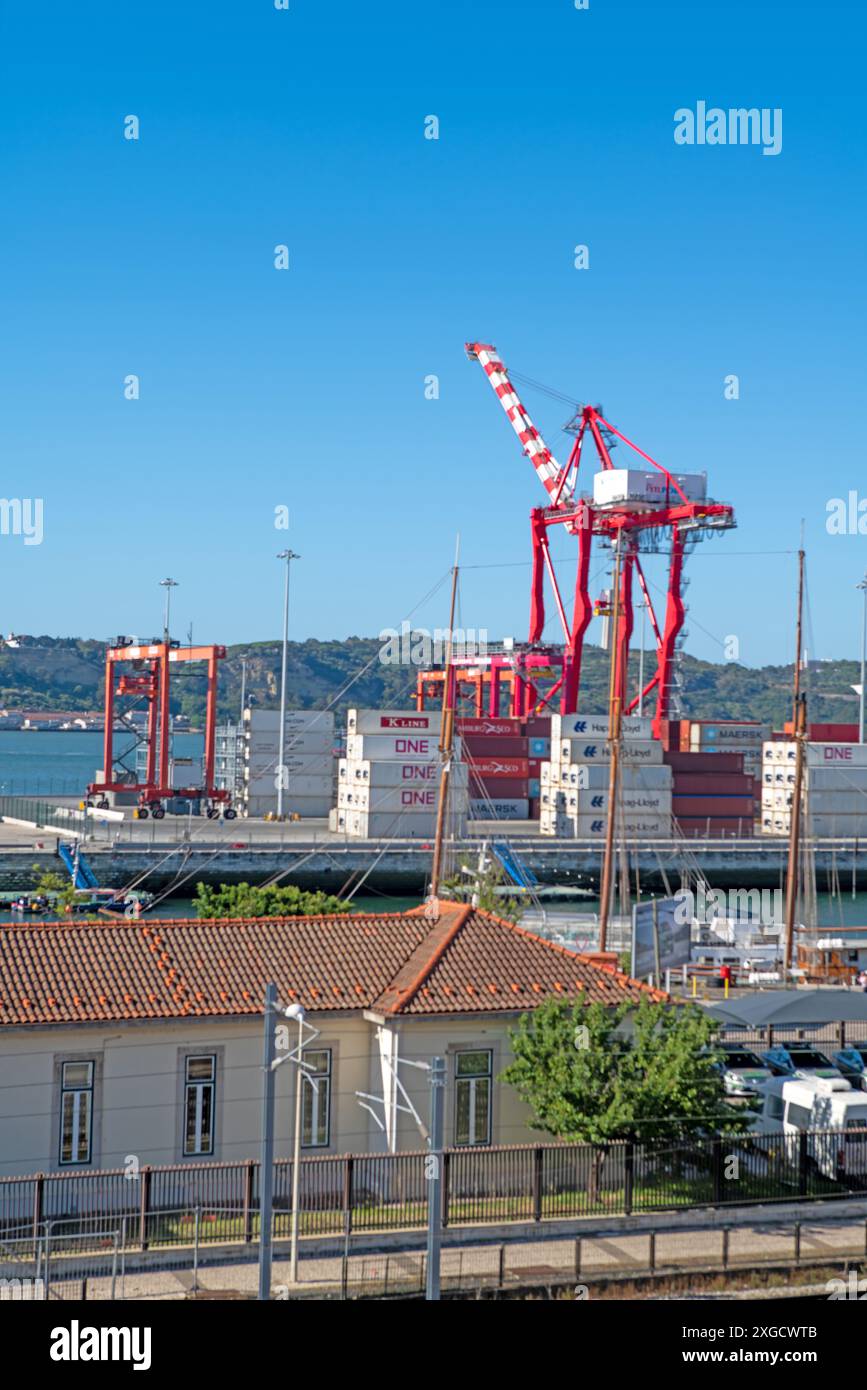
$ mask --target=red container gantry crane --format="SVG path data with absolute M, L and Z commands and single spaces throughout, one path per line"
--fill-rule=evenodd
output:
M 231 804 L 231 791 L 215 787 L 215 737 L 216 731 L 218 662 L 226 657 L 226 647 L 218 645 L 181 647 L 176 641 L 166 640 L 142 644 L 121 636 L 106 652 L 103 781 L 90 783 L 87 788 L 87 806 L 108 807 L 107 793 L 125 794 L 138 793 L 138 817 L 161 819 L 165 814 L 165 801 L 174 798 L 205 801 L 207 818 L 215 818 L 222 813 L 227 820 L 237 815 Z M 202 786 L 174 787 L 170 786 L 170 672 L 173 665 L 197 661 L 207 662 L 207 692 Z M 114 780 L 113 736 L 116 716 L 115 699 L 124 695 L 144 700 L 147 712 L 145 742 L 147 750 L 145 781 L 141 783 Z M 116 666 L 130 664 L 133 672 L 116 673 Z
M 465 344 L 469 359 L 479 362 L 548 495 L 548 505 L 531 510 L 532 564 L 528 650 L 512 657 L 493 658 L 511 666 L 524 666 L 524 675 L 512 681 L 512 715 L 523 716 L 549 703 L 558 691 L 560 713 L 577 713 L 584 636 L 595 608 L 587 588 L 593 536 L 602 536 L 615 546 L 620 536 L 621 566 L 618 631 L 611 635 L 615 660 L 615 686 L 625 713 L 633 712 L 639 701 L 638 695 L 628 704 L 626 683 L 629 645 L 633 627 L 632 578 L 637 574 L 656 644 L 657 666 L 643 690 L 644 697 L 657 690 L 653 732 L 659 738 L 661 723 L 669 714 L 676 641 L 683 625 L 682 574 L 686 545 L 712 531 L 734 527 L 734 510 L 729 504 L 688 498 L 678 479 L 608 422 L 598 406 L 580 405 L 566 428 L 575 439 L 565 468 L 554 457 L 524 407 L 494 345 L 473 342 Z M 615 470 L 609 451 L 616 436 L 664 478 L 655 498 L 633 497 L 600 503 L 576 491 L 583 444 L 589 433 L 603 471 Z M 551 654 L 551 665 L 561 665 L 561 676 L 542 699 L 531 676 L 543 650 L 546 573 L 566 640 L 562 654 Z M 572 616 L 569 620 L 549 552 L 549 530 L 560 525 L 578 540 L 578 560 Z M 659 551 L 668 531 L 669 557 L 666 608 L 662 628 L 657 619 L 639 557 L 641 551 Z M 491 680 L 491 699 L 499 697 Z

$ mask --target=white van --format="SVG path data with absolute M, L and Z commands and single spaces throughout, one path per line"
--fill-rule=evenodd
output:
M 774 1078 L 762 1087 L 763 1106 L 756 1118 L 754 1130 L 761 1133 L 794 1136 L 807 1131 L 807 1155 L 812 1167 L 824 1176 L 836 1181 L 845 1178 L 867 1179 L 867 1092 L 853 1089 L 850 1082 L 839 1076 L 826 1077 L 807 1076 L 794 1078 Z

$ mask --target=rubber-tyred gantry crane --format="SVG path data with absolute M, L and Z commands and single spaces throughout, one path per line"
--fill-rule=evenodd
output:
M 205 801 L 207 817 L 214 818 L 222 812 L 228 820 L 235 817 L 229 790 L 215 787 L 215 748 L 218 664 L 226 655 L 226 647 L 218 645 L 181 647 L 177 642 L 167 640 L 141 643 L 122 637 L 106 651 L 103 780 L 87 785 L 87 805 L 108 806 L 107 793 L 138 793 L 138 816 L 160 818 L 165 815 L 165 801 L 174 798 Z M 173 664 L 203 661 L 207 664 L 207 684 L 203 786 L 175 787 L 170 786 L 170 674 Z M 116 721 L 116 698 L 125 696 L 145 701 L 147 758 L 144 784 L 114 779 L 113 735 Z M 117 673 L 116 668 L 124 664 L 132 665 L 132 671 Z
M 653 732 L 659 737 L 661 721 L 668 718 L 677 638 L 683 626 L 682 571 L 687 543 L 710 531 L 729 528 L 735 524 L 732 506 L 705 499 L 703 487 L 694 486 L 701 475 L 673 475 L 602 417 L 601 406 L 581 405 L 566 428 L 575 437 L 567 464 L 560 466 L 524 408 L 495 346 L 474 342 L 465 344 L 469 359 L 479 362 L 548 495 L 548 504 L 531 510 L 532 569 L 530 603 L 529 647 L 541 648 L 545 623 L 545 575 L 549 580 L 565 641 L 561 675 L 542 703 L 547 704 L 558 691 L 561 713 L 577 712 L 584 636 L 594 611 L 588 585 L 593 535 L 602 536 L 621 549 L 618 631 L 612 634 L 616 689 L 626 714 L 637 707 L 638 697 L 627 703 L 627 665 L 633 622 L 633 575 L 638 577 L 656 644 L 657 666 L 643 692 L 644 697 L 657 690 Z M 568 617 L 549 550 L 549 530 L 560 525 L 578 540 L 577 571 L 571 621 Z M 669 548 L 668 583 L 663 625 L 657 619 L 639 557 L 641 550 L 658 550 L 667 531 Z M 603 472 L 618 472 L 617 478 L 599 480 L 598 472 L 590 496 L 578 493 L 578 475 L 584 441 L 590 436 Z M 656 472 L 619 473 L 609 452 L 616 438 L 628 446 Z M 537 693 L 531 681 L 516 682 L 524 708 L 512 708 L 512 714 L 528 715 Z

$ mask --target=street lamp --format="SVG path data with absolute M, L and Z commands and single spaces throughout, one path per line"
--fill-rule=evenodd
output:
M 284 757 L 285 743 L 286 689 L 288 634 L 289 597 L 290 568 L 291 561 L 301 557 L 289 548 L 277 554 L 277 558 L 286 562 L 284 593 L 283 628 L 280 706 L 279 739 L 277 779 L 277 815 L 282 818 L 283 810 L 283 792 L 286 779 Z
M 173 587 L 178 587 L 177 581 L 169 577 L 159 582 L 161 587 L 166 590 L 164 620 L 164 643 L 168 646 L 170 629 L 170 609 L 171 591 Z
M 277 986 L 269 982 L 265 991 L 263 1065 L 264 1076 L 260 1194 L 260 1228 L 258 1301 L 270 1301 L 272 1254 L 275 1076 L 276 1069 L 286 1060 L 297 1064 L 292 1197 L 291 1269 L 292 1282 L 297 1283 L 302 1092 L 303 1071 L 308 1065 L 303 1061 L 305 1010 L 299 1003 L 283 1007 L 277 1002 Z M 274 1020 L 276 1015 L 298 1023 L 297 1046 L 280 1057 L 276 1057 Z M 310 1026 L 309 1043 L 319 1036 L 319 1031 Z
M 867 573 L 864 578 L 856 587 L 863 594 L 863 607 L 860 680 L 859 707 L 859 741 L 862 745 L 865 741 L 865 661 L 867 661 Z

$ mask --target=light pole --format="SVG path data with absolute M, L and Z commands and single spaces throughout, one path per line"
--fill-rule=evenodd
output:
M 278 554 L 277 558 L 286 562 L 284 592 L 282 658 L 281 675 L 279 737 L 277 780 L 277 815 L 282 818 L 283 810 L 283 791 L 286 778 L 284 757 L 285 749 L 286 686 L 287 664 L 290 567 L 292 560 L 300 558 L 293 550 L 287 549 Z
M 290 1255 L 290 1277 L 293 1284 L 298 1282 L 299 1189 L 302 1113 L 303 1057 L 304 1040 L 303 1035 L 305 1012 L 301 1005 L 291 1005 L 286 1012 L 289 1018 L 294 1010 L 298 1021 L 297 1057 L 299 1064 L 296 1071 L 294 1132 L 293 1147 L 292 1213 Z
M 270 1301 L 272 1257 L 273 1189 L 275 1102 L 274 1076 L 277 1068 L 285 1061 L 293 1061 L 297 1065 L 293 1177 L 292 1245 L 292 1281 L 297 1282 L 298 1215 L 301 1137 L 300 1123 L 302 1074 L 305 1065 L 303 1061 L 305 1009 L 297 1003 L 282 1008 L 277 1001 L 277 987 L 273 982 L 266 985 L 264 1006 L 263 1070 L 264 1074 L 260 1187 L 260 1221 L 258 1301 Z M 275 1020 L 277 1016 L 298 1022 L 298 1044 L 295 1050 L 276 1056 Z M 318 1031 L 312 1028 L 309 1042 L 318 1036 Z
M 170 630 L 170 609 L 171 591 L 173 587 L 178 587 L 177 581 L 169 577 L 159 582 L 161 586 L 166 590 L 165 598 L 164 625 L 164 643 L 168 646 Z
M 859 741 L 862 745 L 865 741 L 865 664 L 867 664 L 867 573 L 864 578 L 856 587 L 863 593 L 863 610 L 860 671 L 859 723 Z

